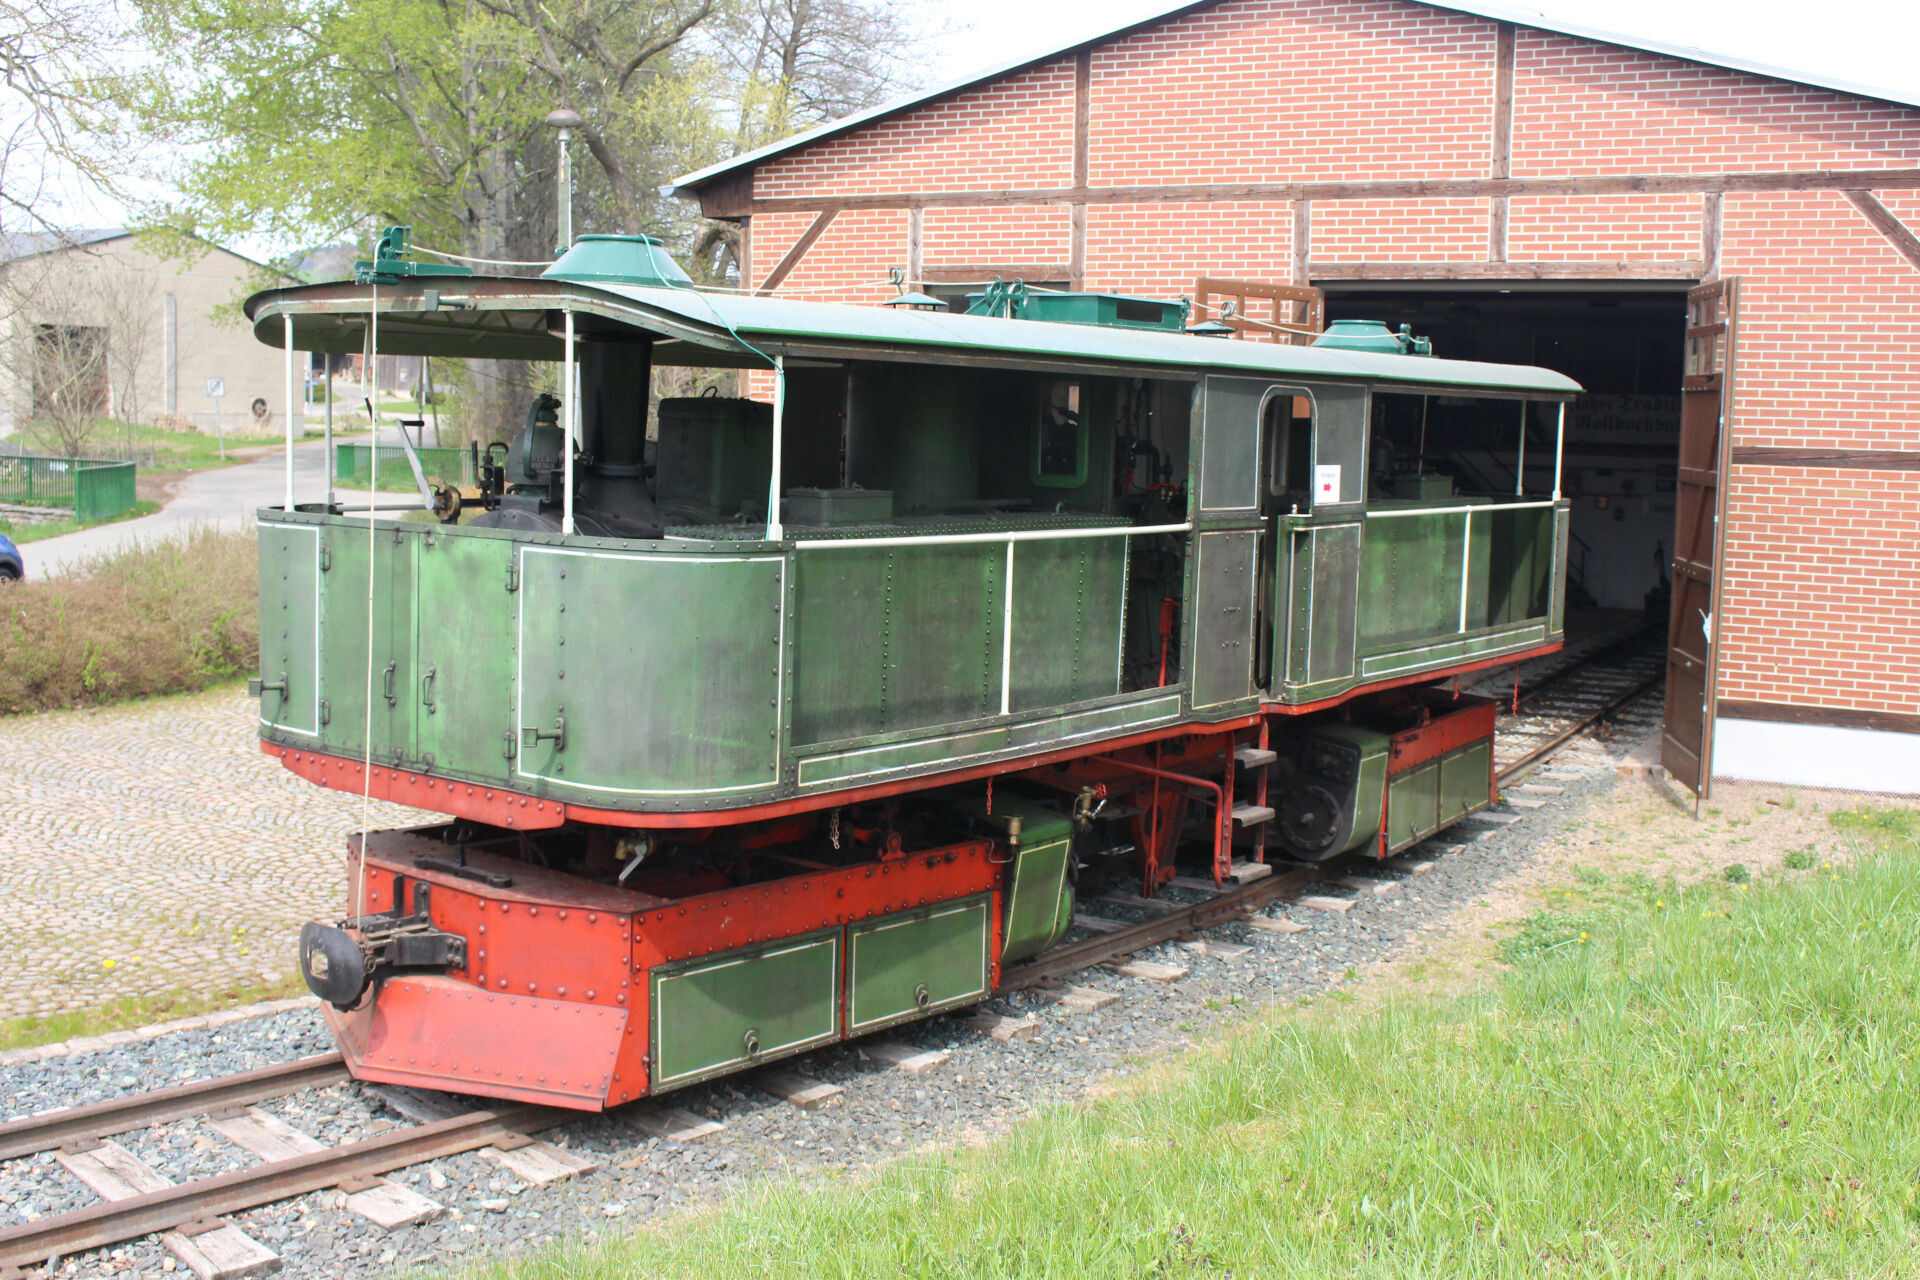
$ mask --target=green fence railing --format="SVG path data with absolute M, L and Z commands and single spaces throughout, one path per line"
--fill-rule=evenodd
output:
M 471 452 L 467 449 L 422 447 L 415 451 L 429 480 L 451 481 L 463 487 L 474 483 Z M 375 445 L 335 442 L 335 483 L 350 488 L 368 488 L 372 481 Z M 379 489 L 384 490 L 411 490 L 414 483 L 404 447 L 378 446 Z
M 0 501 L 24 505 L 71 508 L 79 521 L 88 522 L 111 518 L 131 508 L 136 500 L 135 463 L 103 459 L 65 458 L 34 455 L 0 455 Z

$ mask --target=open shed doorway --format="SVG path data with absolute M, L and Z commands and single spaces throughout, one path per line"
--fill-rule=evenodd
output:
M 1575 378 L 1588 390 L 1568 410 L 1562 491 L 1571 499 L 1570 607 L 1645 610 L 1658 622 L 1666 612 L 1673 545 L 1687 295 L 1684 281 L 1667 287 L 1515 283 L 1453 287 L 1422 282 L 1326 285 L 1326 319 L 1375 319 L 1431 339 L 1436 357 L 1541 365 Z M 1431 421 L 1419 447 L 1419 468 L 1456 476 L 1464 490 L 1510 490 L 1521 453 L 1519 443 L 1487 450 L 1483 432 L 1453 440 L 1447 429 L 1448 397 L 1435 397 Z M 1553 446 L 1550 423 L 1534 423 L 1525 453 L 1528 493 L 1550 493 Z M 1372 465 L 1408 469 L 1404 456 L 1380 456 Z M 1395 437 L 1390 431 L 1376 441 L 1376 453 L 1392 455 Z

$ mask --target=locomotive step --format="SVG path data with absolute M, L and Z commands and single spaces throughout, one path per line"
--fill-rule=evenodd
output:
M 1233 806 L 1232 817 L 1235 823 L 1244 826 L 1253 826 L 1269 821 L 1275 816 L 1275 810 L 1269 806 L 1248 804 Z
M 1276 751 L 1244 745 L 1236 748 L 1233 754 L 1237 766 L 1243 768 L 1256 768 L 1272 764 L 1279 758 Z

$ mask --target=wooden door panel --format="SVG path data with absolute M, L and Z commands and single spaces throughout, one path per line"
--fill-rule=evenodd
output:
M 1689 291 L 1681 432 L 1676 483 L 1676 514 L 1661 763 L 1675 779 L 1703 798 L 1710 787 L 1712 728 L 1717 667 L 1721 553 L 1725 511 L 1725 473 L 1730 450 L 1738 281 L 1731 277 Z

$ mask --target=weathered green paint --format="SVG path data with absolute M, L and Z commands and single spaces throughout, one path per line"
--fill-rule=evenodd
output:
M 1119 694 L 1121 677 L 1120 629 L 1127 575 L 1126 538 L 1014 543 L 1011 711 L 1022 714 Z
M 1345 689 L 1354 683 L 1362 529 L 1357 522 L 1307 524 L 1288 521 L 1283 525 L 1288 555 L 1277 558 L 1272 598 L 1285 603 L 1290 611 L 1283 625 L 1273 627 L 1273 670 L 1286 672 L 1286 701 L 1305 702 Z
M 322 531 L 323 555 L 329 566 L 321 577 L 321 696 L 328 702 L 329 722 L 322 728 L 322 745 L 354 759 L 368 752 L 376 764 L 404 766 L 413 758 L 415 647 L 414 543 L 425 533 L 424 525 L 406 529 L 396 524 L 336 521 Z
M 782 559 L 776 556 L 702 556 L 520 547 L 519 726 L 523 736 L 515 774 L 594 791 L 673 796 L 719 794 L 769 787 L 777 780 L 778 741 L 773 734 L 779 682 Z M 526 730 L 554 731 L 564 716 L 566 739 L 526 744 Z
M 853 549 L 799 554 L 795 558 L 792 740 L 798 745 L 958 723 L 999 712 L 1003 634 L 1005 547 L 985 545 Z
M 1439 759 L 1430 761 L 1392 779 L 1388 785 L 1386 851 L 1395 853 L 1489 803 L 1493 763 L 1491 741 L 1483 740 L 1457 749 Z
M 839 1037 L 842 929 L 824 932 L 654 970 L 650 976 L 653 1092 L 681 1086 L 745 1064 L 788 1056 Z
M 318 632 L 314 625 L 317 586 L 320 530 L 310 526 L 278 526 L 264 522 L 259 526 L 260 672 L 266 682 L 285 682 L 285 691 L 263 691 L 260 709 L 261 721 L 311 738 L 319 734 L 319 696 Z
M 1256 632 L 1254 612 L 1257 530 L 1200 530 L 1194 577 L 1190 653 L 1193 708 L 1228 709 L 1252 696 L 1252 648 Z
M 991 895 L 979 896 L 882 918 L 848 928 L 848 1033 L 863 1032 L 978 1000 L 987 992 Z
M 515 596 L 504 590 L 515 549 L 511 541 L 458 536 L 438 528 L 416 544 L 416 575 L 420 608 L 414 671 L 418 674 L 409 692 L 417 704 L 414 757 L 432 770 L 477 778 L 505 775 L 507 740 L 518 733 L 514 717 Z

